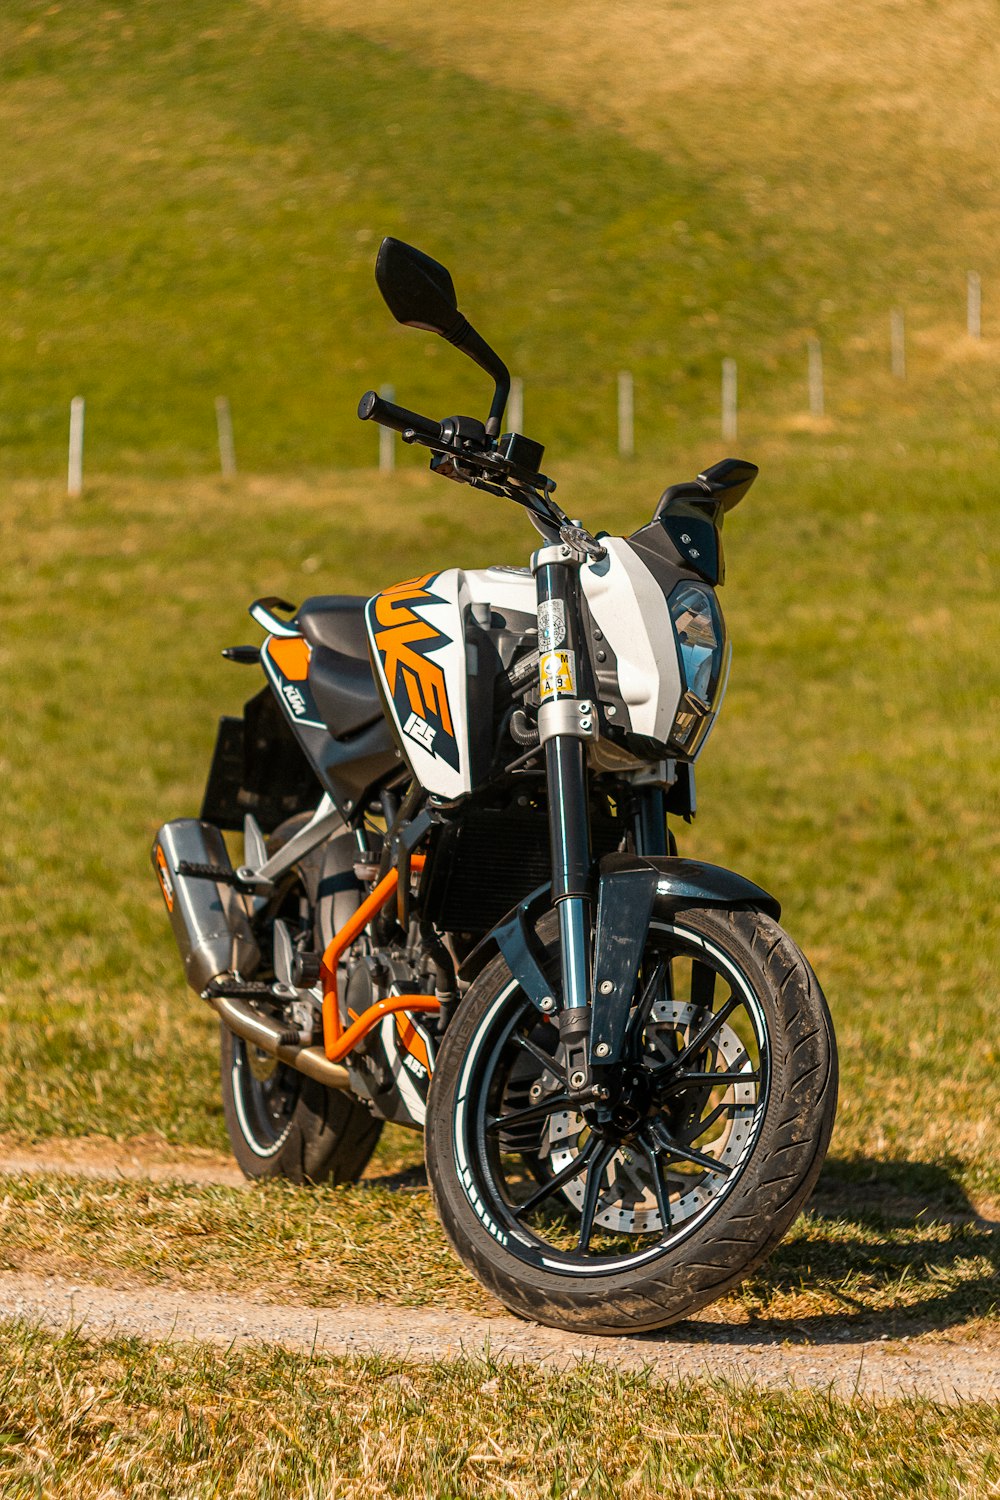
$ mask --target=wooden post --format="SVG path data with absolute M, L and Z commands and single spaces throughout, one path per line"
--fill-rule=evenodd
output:
M 810 338 L 808 344 L 808 374 L 809 404 L 811 415 L 823 418 L 825 410 L 822 347 L 819 338 Z
M 632 373 L 628 371 L 621 371 L 617 376 L 618 410 L 618 451 L 622 457 L 633 457 L 635 450 L 634 423 L 634 385 Z
M 236 464 L 232 418 L 229 400 L 224 396 L 217 396 L 215 400 L 220 467 L 223 478 L 229 480 L 236 476 Z
M 82 495 L 83 481 L 83 451 L 85 402 L 83 396 L 77 396 L 71 400 L 69 442 L 67 495 L 72 498 L 78 498 Z
M 392 429 L 380 426 L 378 430 L 379 434 L 379 472 L 386 474 L 394 472 L 395 466 L 395 434 Z M 395 393 L 394 386 L 385 383 L 380 389 L 380 394 L 383 399 L 391 402 L 395 402 Z
M 731 358 L 725 358 L 722 363 L 722 406 L 721 435 L 723 441 L 736 441 L 738 433 L 737 400 L 737 362 Z
M 507 409 L 506 426 L 509 432 L 524 433 L 523 379 L 515 375 L 511 380 L 510 392 Z
M 899 379 L 906 380 L 905 324 L 903 310 L 894 308 L 891 313 L 890 325 L 891 329 L 891 361 L 892 375 Z
M 979 273 L 969 270 L 967 280 L 967 327 L 969 336 L 976 339 L 981 338 L 981 281 Z

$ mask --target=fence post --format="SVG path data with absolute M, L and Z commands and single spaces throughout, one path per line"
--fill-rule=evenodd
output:
M 395 434 L 392 429 L 380 426 L 378 430 L 379 434 L 379 471 L 385 474 L 392 473 L 395 468 Z M 391 402 L 395 402 L 395 391 L 394 386 L 385 383 L 380 389 L 380 394 L 383 399 Z
M 722 441 L 736 441 L 738 433 L 737 400 L 737 364 L 734 358 L 724 358 L 722 364 L 722 400 L 721 433 Z
M 811 415 L 823 418 L 825 409 L 822 346 L 819 338 L 810 338 L 808 345 L 808 372 L 809 404 Z
M 514 376 L 511 380 L 510 392 L 507 409 L 507 430 L 517 433 L 524 433 L 523 380 L 520 376 Z
M 967 280 L 967 327 L 969 335 L 978 340 L 981 336 L 981 281 L 979 273 L 969 270 Z
M 217 396 L 215 400 L 218 442 L 221 472 L 224 479 L 230 479 L 236 476 L 236 464 L 232 417 L 229 399 L 224 396 Z
M 632 373 L 627 370 L 618 373 L 617 385 L 618 452 L 622 457 L 633 457 L 635 450 L 634 425 L 634 385 Z
M 67 495 L 72 498 L 78 498 L 82 495 L 83 481 L 83 450 L 85 403 L 83 396 L 78 396 L 71 399 L 69 442 Z
M 891 367 L 893 376 L 902 380 L 906 379 L 905 325 L 903 310 L 894 308 L 891 313 L 890 325 L 891 329 Z

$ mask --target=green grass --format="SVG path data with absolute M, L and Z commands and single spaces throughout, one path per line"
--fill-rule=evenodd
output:
M 527 382 L 527 426 L 556 453 L 612 450 L 616 370 L 635 370 L 639 449 L 650 456 L 717 421 L 720 358 L 737 355 L 746 423 L 798 419 L 805 406 L 805 338 L 819 331 L 826 341 L 829 409 L 838 422 L 867 426 L 886 393 L 888 306 L 901 300 L 909 311 L 911 386 L 933 408 L 928 380 L 946 380 L 949 410 L 976 392 L 975 349 L 962 336 L 965 269 L 973 263 L 984 274 L 986 331 L 996 333 L 997 236 L 989 152 L 950 138 L 952 87 L 966 92 L 961 113 L 993 129 L 989 88 L 967 98 L 981 63 L 975 14 L 938 21 L 921 14 L 916 51 L 892 45 L 900 22 L 883 0 L 846 56 L 837 54 L 829 16 L 812 22 L 833 48 L 829 78 L 792 65 L 779 79 L 740 52 L 746 16 L 731 16 L 703 46 L 718 72 L 693 74 L 684 35 L 706 25 L 706 7 L 683 7 L 679 36 L 661 36 L 664 16 L 632 2 L 633 22 L 608 34 L 605 16 L 551 15 L 545 38 L 518 39 L 531 8 L 512 8 L 510 48 L 484 48 L 468 5 L 418 19 L 396 0 L 346 18 L 340 8 L 187 0 L 129 0 L 113 8 L 8 0 L 0 72 L 0 121 L 8 147 L 0 195 L 0 472 L 56 475 L 64 468 L 69 399 L 87 396 L 87 468 L 100 472 L 211 472 L 215 465 L 214 396 L 232 400 L 239 461 L 248 471 L 368 463 L 376 436 L 353 419 L 364 388 L 390 380 L 406 404 L 435 413 L 486 408 L 485 378 L 435 339 L 395 328 L 370 274 L 379 237 L 390 231 L 418 241 L 452 265 L 464 306 Z M 778 14 L 752 23 L 771 65 L 803 23 Z M 870 94 L 874 61 L 889 103 Z
M 0 1176 L 0 1268 L 120 1283 L 122 1278 L 239 1295 L 252 1285 L 255 1295 L 278 1303 L 293 1299 L 312 1306 L 375 1300 L 493 1314 L 503 1311 L 452 1255 L 418 1172 L 403 1177 L 378 1175 L 358 1187 L 304 1191 L 279 1182 L 249 1193 L 235 1188 L 125 1182 L 89 1182 L 58 1176 Z M 883 1181 L 877 1208 L 862 1209 L 847 1195 L 838 1200 L 822 1187 L 815 1209 L 800 1220 L 772 1258 L 734 1293 L 715 1303 L 682 1331 L 696 1340 L 749 1324 L 763 1337 L 822 1343 L 995 1333 L 1000 1312 L 1000 1255 L 996 1235 L 977 1223 L 954 1223 L 935 1216 L 940 1208 L 908 1205 Z M 372 1266 L 387 1268 L 374 1278 Z
M 782 898 L 786 925 L 812 958 L 830 999 L 841 1042 L 843 1082 L 834 1157 L 860 1177 L 890 1168 L 924 1193 L 927 1171 L 977 1200 L 1000 1201 L 996 930 L 998 646 L 993 442 L 966 430 L 967 453 L 945 445 L 933 425 L 897 422 L 894 449 L 777 437 L 755 449 L 765 475 L 728 524 L 729 579 L 722 594 L 736 649 L 728 699 L 699 771 L 700 818 L 680 835 L 683 851 L 741 869 Z M 259 673 L 220 661 L 219 647 L 257 636 L 243 609 L 255 595 L 344 589 L 365 592 L 427 564 L 521 561 L 533 535 L 515 510 L 415 474 L 390 483 L 359 475 L 217 483 L 101 481 L 82 503 L 68 503 L 54 486 L 20 482 L 2 501 L 7 563 L 0 579 L 0 684 L 7 709 L 1 761 L 7 797 L 0 833 L 0 1023 L 3 1033 L 0 1127 L 28 1137 L 104 1132 L 121 1138 L 151 1130 L 192 1145 L 223 1145 L 212 1018 L 185 989 L 146 853 L 159 822 L 197 809 L 218 713 L 236 711 L 257 687 Z M 568 467 L 564 489 L 592 525 L 629 528 L 645 519 L 661 482 L 695 470 L 714 455 L 709 446 L 655 472 L 639 466 Z
M 821 1393 L 769 1393 L 742 1386 L 685 1382 L 664 1389 L 644 1377 L 583 1365 L 560 1376 L 469 1359 L 423 1368 L 383 1359 L 307 1359 L 277 1350 L 218 1351 L 204 1346 L 89 1340 L 75 1332 L 59 1338 L 17 1324 L 0 1332 L 4 1376 L 0 1442 L 0 1485 L 9 1497 L 67 1494 L 90 1500 L 161 1495 L 277 1497 L 437 1497 L 441 1500 L 605 1500 L 700 1500 L 797 1495 L 877 1500 L 892 1496 L 962 1497 L 995 1495 L 1000 1478 L 1000 1415 L 993 1404 L 949 1409 L 918 1401 L 848 1403 Z
M 773 254 L 742 244 L 712 186 L 698 174 L 506 89 L 487 89 L 456 70 L 421 68 L 406 51 L 304 25 L 286 10 L 190 0 L 181 26 L 171 0 L 134 0 L 122 10 L 86 11 L 13 0 L 3 60 L 1 118 L 14 146 L 0 201 L 10 231 L 0 254 L 1 350 L 0 448 L 12 472 L 61 468 L 69 397 L 82 391 L 88 399 L 88 461 L 96 469 L 214 467 L 214 395 L 223 390 L 233 400 L 239 461 L 249 469 L 367 461 L 376 438 L 353 419 L 358 397 L 369 384 L 393 380 L 408 404 L 431 411 L 486 406 L 486 379 L 437 341 L 397 330 L 373 287 L 372 259 L 383 232 L 416 238 L 453 264 L 465 305 L 533 386 L 533 419 L 548 441 L 581 444 L 612 434 L 614 373 L 623 359 L 658 375 L 664 397 L 700 403 L 690 379 L 710 364 L 715 383 L 720 344 L 712 329 L 685 338 L 683 381 L 674 350 L 695 306 L 687 307 L 690 254 L 697 254 L 699 298 L 714 306 L 729 298 L 755 309 L 748 337 L 787 322 L 792 291 Z M 693 250 L 670 229 L 687 215 L 702 225 Z M 553 182 L 562 199 L 552 214 Z

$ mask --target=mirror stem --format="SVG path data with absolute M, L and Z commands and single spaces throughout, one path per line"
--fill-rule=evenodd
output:
M 458 314 L 455 324 L 444 336 L 451 344 L 465 353 L 494 379 L 496 386 L 489 416 L 485 425 L 486 435 L 491 438 L 500 437 L 502 418 L 510 392 L 510 374 L 505 364 L 462 315 Z

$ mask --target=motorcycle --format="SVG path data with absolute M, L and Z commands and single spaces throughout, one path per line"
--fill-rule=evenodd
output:
M 429 419 L 367 392 L 358 413 L 429 449 L 434 473 L 522 506 L 542 539 L 528 566 L 430 570 L 367 597 L 311 596 L 298 606 L 269 596 L 249 608 L 266 640 L 222 652 L 232 661 L 262 666 L 266 682 L 237 717 L 222 718 L 200 816 L 166 822 L 153 841 L 153 861 L 190 985 L 220 1016 L 224 1114 L 236 1159 L 248 1177 L 343 1183 L 360 1177 L 386 1120 L 424 1131 L 429 1182 L 443 1227 L 462 1262 L 511 1310 L 545 1324 L 607 1334 L 650 1330 L 687 1316 L 740 1281 L 779 1243 L 813 1187 L 830 1140 L 838 1089 L 836 1047 L 826 1003 L 808 961 L 780 926 L 778 901 L 744 876 L 678 854 L 672 823 L 695 815 L 694 768 L 723 702 L 731 650 L 716 590 L 723 580 L 722 520 L 754 483 L 756 466 L 729 458 L 663 493 L 651 520 L 627 537 L 591 533 L 557 506 L 539 442 L 501 428 L 511 380 L 503 362 L 461 313 L 449 271 L 419 250 L 387 237 L 376 258 L 377 287 L 398 322 L 443 336 L 494 380 L 489 416 Z M 234 868 L 222 834 L 242 830 L 243 862 Z

